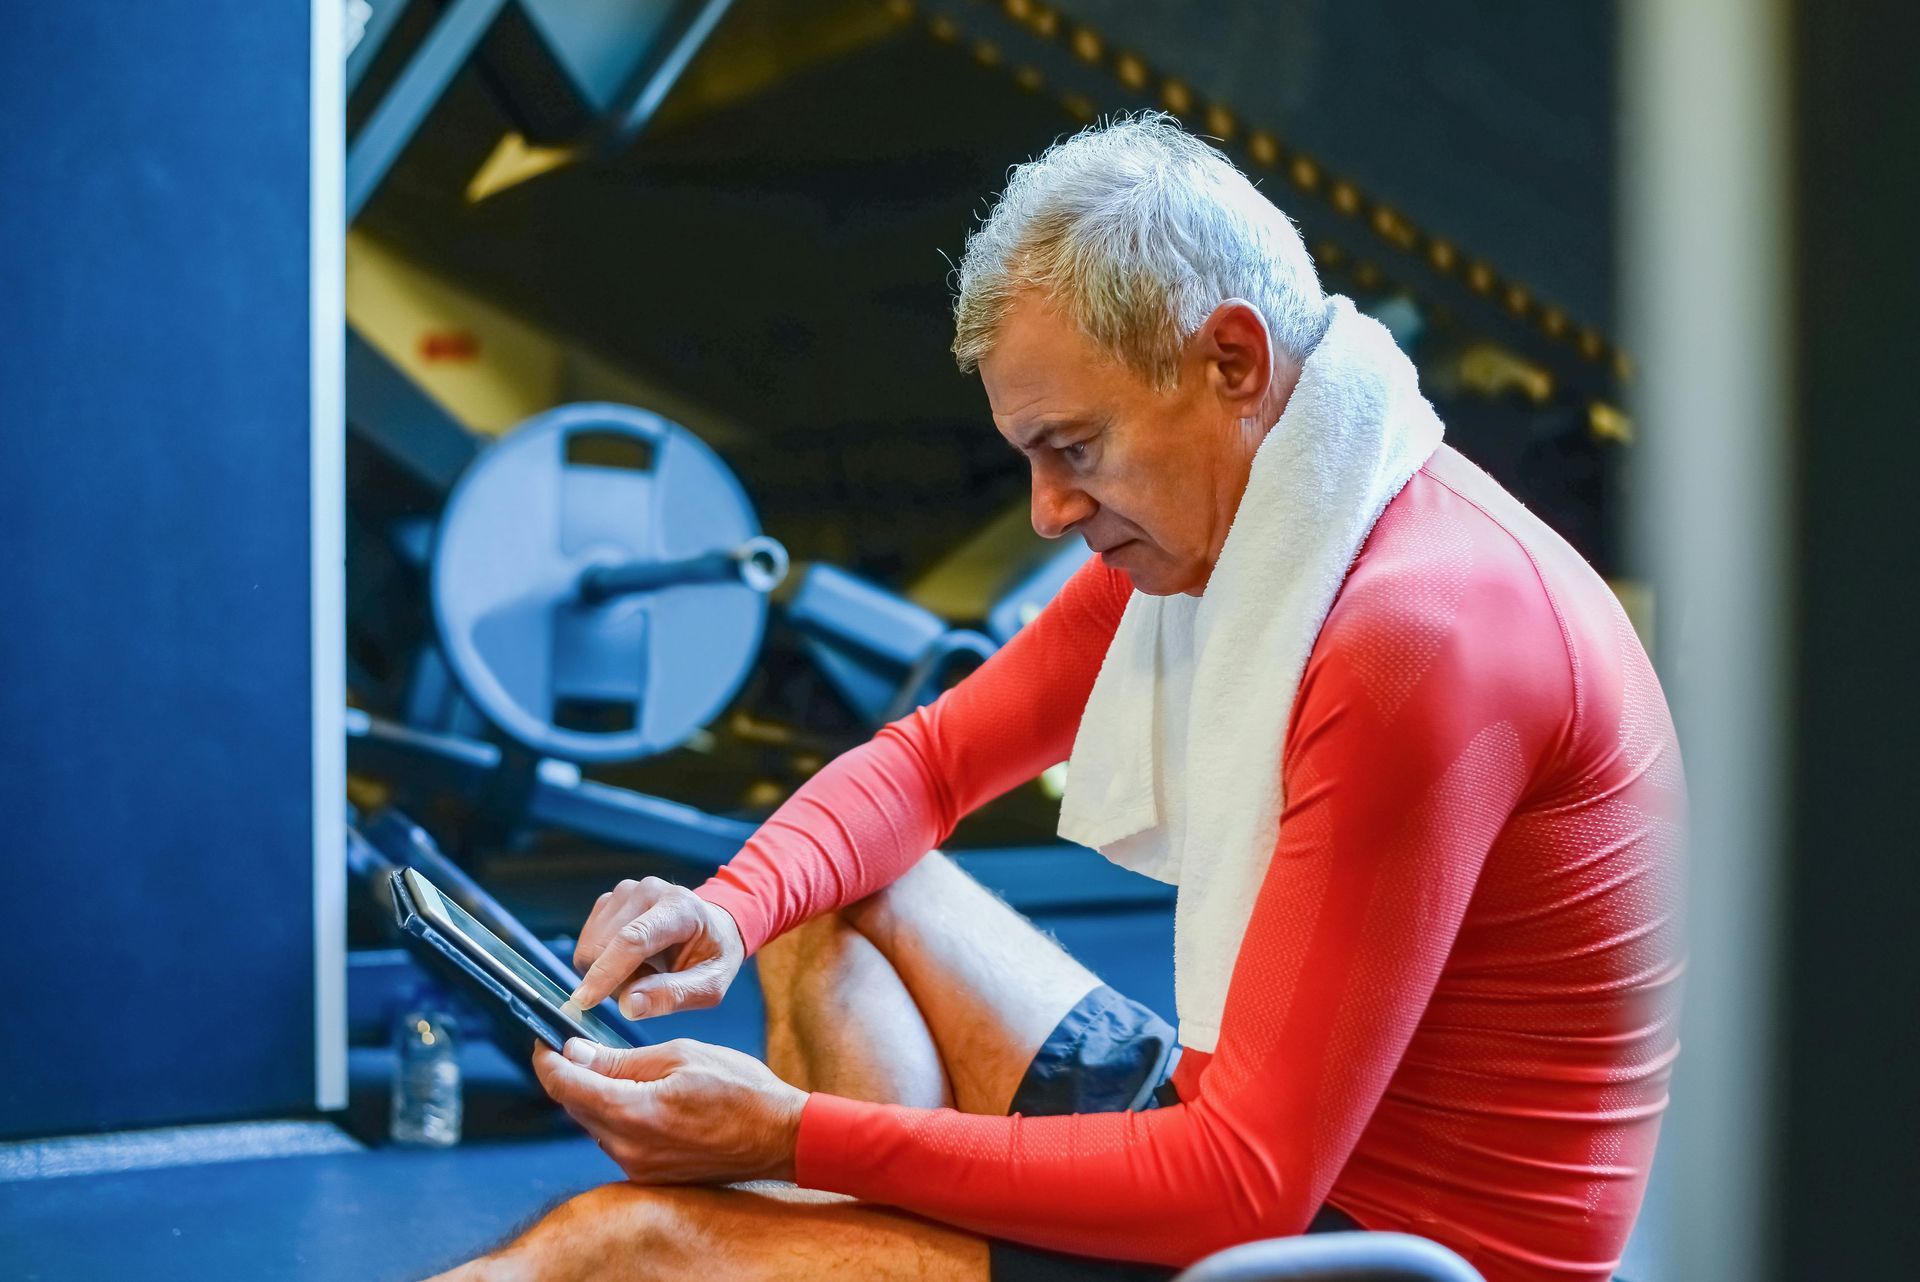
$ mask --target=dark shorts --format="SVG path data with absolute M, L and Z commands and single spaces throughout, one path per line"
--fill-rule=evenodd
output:
M 1178 1103 L 1170 1079 L 1180 1054 L 1174 1029 L 1150 1009 L 1102 985 L 1083 998 L 1063 1019 L 1041 1047 L 1014 1094 L 1009 1111 L 1027 1116 L 1137 1111 Z M 1170 1267 L 1094 1259 L 994 1240 L 990 1252 L 990 1279 L 999 1282 L 1162 1282 L 1181 1271 Z M 1356 1226 L 1338 1211 L 1328 1206 L 1316 1217 L 1308 1232 L 1346 1230 Z

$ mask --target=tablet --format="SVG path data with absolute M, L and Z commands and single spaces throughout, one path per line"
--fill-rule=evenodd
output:
M 401 927 L 452 966 L 439 968 L 456 980 L 467 994 L 496 1016 L 506 1013 L 558 1051 L 567 1037 L 577 1036 L 614 1048 L 630 1047 L 632 1042 L 590 1010 L 580 1010 L 553 980 L 441 892 L 414 868 L 401 868 L 391 874 L 392 896 Z

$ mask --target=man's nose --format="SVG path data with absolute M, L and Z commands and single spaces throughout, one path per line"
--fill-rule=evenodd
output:
M 1089 496 L 1075 487 L 1058 484 L 1036 476 L 1033 483 L 1031 518 L 1034 531 L 1046 539 L 1060 538 L 1093 513 L 1095 505 Z

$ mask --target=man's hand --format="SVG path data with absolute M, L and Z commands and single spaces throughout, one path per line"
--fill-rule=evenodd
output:
M 686 889 L 653 876 L 637 881 L 622 881 L 614 890 L 600 896 L 581 933 L 573 956 L 576 969 L 585 968 L 583 981 L 572 997 L 585 1010 L 618 993 L 621 1012 L 633 1020 L 684 1010 L 710 1007 L 720 1002 L 744 961 L 744 943 L 732 916 Z
M 720 1183 L 754 1179 L 792 1180 L 800 1118 L 807 1094 L 777 1078 L 764 1064 L 743 1053 L 686 1039 L 620 1051 L 576 1038 L 567 1041 L 565 1058 L 544 1044 L 536 1045 L 533 1064 L 542 1086 L 597 1142 L 633 1182 L 647 1184 Z

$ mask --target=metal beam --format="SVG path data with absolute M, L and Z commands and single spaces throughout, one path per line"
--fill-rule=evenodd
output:
M 608 112 L 595 146 L 606 152 L 616 152 L 631 144 L 644 130 L 671 89 L 731 6 L 733 0 L 686 0 L 655 35 L 654 42 Z
M 345 65 L 345 91 L 349 96 L 353 93 L 377 57 L 386 40 L 409 5 L 410 0 L 379 0 L 378 4 L 365 0 L 348 0 L 348 10 L 350 18 L 357 8 L 362 9 L 358 38 L 350 46 Z
M 561 829 L 611 846 L 662 855 L 685 862 L 690 874 L 701 875 L 731 858 L 758 829 L 756 823 L 713 815 L 691 806 L 586 779 L 572 764 L 548 758 L 538 763 L 523 819 L 531 827 Z M 960 866 L 1023 913 L 1137 911 L 1171 906 L 1173 888 L 1118 868 L 1091 850 L 1062 842 L 1025 847 L 994 847 L 949 852 Z M 503 776 L 502 753 L 492 743 L 412 729 L 349 708 L 345 714 L 350 764 L 354 770 L 402 785 L 403 805 L 437 792 L 477 805 Z
M 478 439 L 355 329 L 347 327 L 345 356 L 346 416 L 350 429 L 436 493 L 444 496 L 481 448 Z
M 492 25 L 509 0 L 453 0 L 351 144 L 347 161 L 345 214 L 351 224 Z

